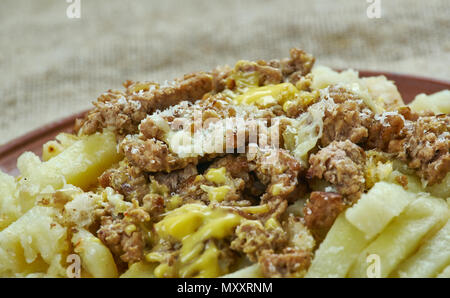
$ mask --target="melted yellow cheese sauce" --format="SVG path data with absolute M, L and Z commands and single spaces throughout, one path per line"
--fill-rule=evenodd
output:
M 289 83 L 281 83 L 281 84 L 262 86 L 264 87 L 249 88 L 249 90 L 243 94 L 239 95 L 234 98 L 234 103 L 239 104 L 255 105 L 261 108 L 266 108 L 277 104 L 282 105 L 288 100 L 294 98 L 299 91 L 293 84 Z
M 228 268 L 220 262 L 221 251 L 217 246 L 215 240 L 220 240 L 232 235 L 235 227 L 240 223 L 242 218 L 238 215 L 222 209 L 216 209 L 200 204 L 187 204 L 170 212 L 159 222 L 155 226 L 156 233 L 162 239 L 170 241 L 174 240 L 182 244 L 178 256 L 174 265 L 170 266 L 166 263 L 162 263 L 155 268 L 155 277 L 216 277 L 228 273 Z M 152 252 L 147 255 L 147 261 L 155 261 L 161 259 L 157 252 Z

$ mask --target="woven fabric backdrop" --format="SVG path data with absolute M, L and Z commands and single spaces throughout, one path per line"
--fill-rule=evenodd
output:
M 286 57 L 291 46 L 298 46 L 314 54 L 319 63 L 338 68 L 350 67 L 360 69 L 392 71 L 450 80 L 450 0 L 381 0 L 381 19 L 369 19 L 366 13 L 369 3 L 365 0 L 305 0 L 267 1 L 263 0 L 241 1 L 161 1 L 81 0 L 81 19 L 69 19 L 65 13 L 69 3 L 65 0 L 2 0 L 0 4 L 0 145 L 42 125 L 88 108 L 98 95 L 110 88 L 121 88 L 121 83 L 127 79 L 164 81 L 191 71 L 208 70 L 219 64 L 232 64 L 239 59 L 266 59 Z

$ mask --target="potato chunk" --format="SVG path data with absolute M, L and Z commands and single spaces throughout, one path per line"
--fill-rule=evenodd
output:
M 368 243 L 368 241 L 364 233 L 359 230 L 346 220 L 344 213 L 341 213 L 338 217 L 324 240 L 316 251 L 315 256 L 309 269 L 305 277 L 320 277 L 324 278 L 329 277 L 345 277 L 350 267 L 360 253 Z
M 30 274 L 42 274 L 48 276 L 66 276 L 65 268 L 62 266 L 69 248 L 67 238 L 67 229 L 59 224 L 54 219 L 57 213 L 54 208 L 48 207 L 36 206 L 31 209 L 22 216 L 16 221 L 0 232 L 0 276 L 4 277 L 11 276 L 26 276 Z
M 351 208 L 346 211 L 346 219 L 361 231 L 365 233 L 367 239 L 370 239 L 382 231 L 394 217 L 398 216 L 411 201 L 415 198 L 415 194 L 407 192 L 400 186 L 384 182 L 377 182 L 374 186 L 367 194 L 363 194 L 359 201 Z
M 414 255 L 402 263 L 393 275 L 397 277 L 416 278 L 434 277 L 448 264 L 450 264 L 450 222 L 446 222 L 448 223 L 435 235 L 430 239 L 426 241 Z
M 450 114 L 450 90 L 444 90 L 430 95 L 422 94 L 417 95 L 413 101 L 409 105 L 413 111 L 431 111 L 437 114 Z
M 366 258 L 370 255 L 374 254 L 378 256 L 381 263 L 380 270 L 380 277 L 388 277 L 391 272 L 396 268 L 399 263 L 405 259 L 418 248 L 422 239 L 434 230 L 442 226 L 446 221 L 448 217 L 448 207 L 444 200 L 427 197 L 420 197 L 407 206 L 404 212 L 397 217 L 370 245 L 361 252 L 357 260 L 349 272 L 349 277 L 367 277 L 367 272 L 368 264 Z
M 81 229 L 72 236 L 72 241 L 75 253 L 80 254 L 83 269 L 87 271 L 93 278 L 111 278 L 118 277 L 118 271 L 112 255 L 108 248 L 96 237 L 86 230 L 85 229 Z
M 114 133 L 108 132 L 103 133 L 97 133 L 83 138 L 75 142 L 63 151 L 57 155 L 45 162 L 39 162 L 31 153 L 27 153 L 18 158 L 18 166 L 24 178 L 29 179 L 31 183 L 39 184 L 42 188 L 49 185 L 56 189 L 61 188 L 65 182 L 85 189 L 97 183 L 97 177 L 107 168 L 119 160 L 120 156 L 117 151 Z

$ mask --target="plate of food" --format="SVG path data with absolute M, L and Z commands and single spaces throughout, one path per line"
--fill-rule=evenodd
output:
M 123 90 L 109 90 L 98 97 L 90 110 L 48 125 L 0 147 L 0 277 L 398 277 L 450 277 L 450 211 L 450 83 L 392 73 L 333 69 L 315 64 L 315 57 L 294 47 L 287 58 L 264 61 L 239 61 L 233 66 L 220 66 L 211 71 L 192 73 L 166 83 L 126 81 Z

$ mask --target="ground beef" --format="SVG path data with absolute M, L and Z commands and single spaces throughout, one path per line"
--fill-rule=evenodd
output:
M 97 232 L 97 235 L 102 242 L 108 247 L 116 258 L 122 262 L 131 264 L 139 261 L 143 259 L 144 237 L 139 225 L 141 223 L 150 220 L 150 216 L 141 209 L 140 208 L 127 211 L 129 213 L 123 218 L 112 216 L 111 214 L 102 216 L 100 227 Z
M 287 58 L 279 60 L 272 60 L 268 62 L 261 60 L 256 62 L 240 63 L 235 71 L 248 72 L 253 72 L 258 74 L 259 81 L 259 85 L 277 84 L 286 81 L 296 84 L 299 80 L 310 72 L 316 59 L 311 55 L 297 48 L 292 48 L 290 51 L 290 58 Z
M 349 140 L 355 144 L 359 144 L 365 142 L 369 134 L 367 128 L 371 126 L 373 114 L 367 107 L 360 98 L 359 98 L 353 93 L 342 88 L 331 86 L 327 95 L 327 97 L 332 98 L 335 104 L 327 105 L 324 112 L 323 125 L 323 133 L 319 143 L 324 147 L 335 141 L 342 141 Z
M 226 66 L 217 68 L 211 72 L 199 72 L 188 74 L 167 84 L 160 84 L 153 82 L 136 82 L 128 81 L 124 83 L 125 92 L 110 90 L 102 95 L 93 103 L 95 107 L 82 119 L 76 120 L 75 131 L 85 134 L 91 134 L 104 128 L 111 128 L 120 136 L 137 133 L 139 123 L 148 115 L 158 110 L 163 110 L 184 101 L 192 102 L 202 98 L 205 94 L 220 92 L 226 88 L 233 89 L 235 85 L 232 76 L 233 71 L 255 72 L 259 75 L 260 85 L 277 84 L 287 79 L 294 83 L 310 71 L 314 63 L 314 57 L 294 47 L 291 51 L 291 57 L 280 61 L 273 61 L 269 63 L 262 61 L 237 64 L 239 69 L 233 70 Z
M 301 170 L 300 163 L 286 150 L 282 149 L 268 148 L 266 149 L 256 148 L 255 153 L 249 150 L 247 154 L 250 170 L 255 172 L 256 176 L 263 184 L 267 185 L 266 192 L 261 198 L 263 202 L 269 200 L 274 197 L 286 198 L 291 193 L 295 190 L 298 184 L 298 176 Z
M 103 188 L 110 187 L 117 191 L 118 193 L 122 194 L 127 201 L 131 201 L 135 199 L 141 202 L 143 197 L 148 193 L 149 193 L 148 178 L 147 174 L 141 170 L 141 169 L 130 164 L 127 160 L 122 160 L 117 168 L 112 168 L 105 171 L 99 178 L 99 183 Z
M 265 229 L 261 222 L 257 220 L 247 220 L 237 227 L 235 232 L 236 238 L 231 243 L 231 249 L 241 252 L 247 255 L 249 259 L 255 262 L 264 250 L 272 250 L 277 251 L 281 249 L 286 245 L 288 240 L 287 233 L 280 228 L 269 230 Z
M 213 79 L 213 88 L 216 92 L 220 92 L 224 90 L 225 89 L 232 89 L 235 87 L 233 82 L 229 80 L 230 74 L 232 73 L 233 69 L 226 65 L 224 66 L 220 66 L 216 68 L 212 71 Z
M 198 158 L 181 158 L 170 151 L 166 143 L 162 141 L 154 139 L 142 139 L 135 135 L 133 136 L 128 136 L 121 141 L 120 145 L 120 149 L 131 164 L 147 172 L 169 172 L 184 168 L 190 164 L 198 164 Z
M 261 87 L 261 85 L 277 84 L 283 82 L 283 76 L 280 69 L 276 68 L 266 65 L 266 61 L 253 62 L 247 61 L 249 62 L 244 62 L 240 63 L 236 69 L 236 71 L 241 72 L 248 72 L 257 73 L 259 81 L 258 83 Z
M 336 193 L 324 192 L 319 192 L 312 192 L 308 201 L 304 208 L 304 219 L 306 225 L 318 243 L 322 241 L 333 224 L 338 215 L 345 209 L 345 204 L 341 195 Z
M 152 113 L 157 110 L 161 110 L 185 100 L 192 101 L 202 98 L 204 94 L 213 90 L 213 79 L 212 74 L 201 72 L 186 75 L 182 78 L 176 79 L 169 85 L 165 86 L 152 82 L 135 82 L 127 81 L 124 85 L 127 92 L 113 91 L 109 91 L 98 98 L 97 102 L 93 103 L 95 108 L 88 113 L 83 120 L 77 122 L 76 130 L 84 134 L 91 134 L 104 128 L 108 127 L 113 128 L 119 135 L 124 135 L 137 132 L 138 125 L 147 115 Z
M 180 186 L 184 184 L 190 177 L 195 177 L 198 173 L 196 166 L 192 165 L 188 165 L 183 169 L 179 170 L 169 173 L 157 173 L 151 178 L 155 180 L 160 184 L 167 186 L 171 193 L 179 190 Z
M 436 116 L 426 116 L 420 117 L 415 121 L 405 120 L 404 126 L 397 138 L 390 141 L 387 150 L 390 153 L 394 153 L 396 157 L 405 162 L 409 168 L 414 169 L 419 176 L 427 181 L 428 185 L 432 185 L 441 181 L 450 170 L 450 116 L 446 115 L 438 115 Z
M 380 115 L 375 115 L 374 120 L 372 124 L 369 129 L 369 137 L 366 146 L 368 148 L 376 148 L 383 151 L 387 151 L 391 141 L 399 137 L 400 133 L 404 126 L 404 119 L 402 115 L 396 112 L 387 112 Z
M 324 179 L 334 185 L 339 193 L 351 201 L 358 199 L 364 190 L 365 182 L 364 176 L 365 158 L 365 153 L 362 148 L 347 140 L 339 142 L 335 141 L 315 154 L 312 154 L 309 159 L 310 168 L 308 169 L 307 178 L 310 179 L 316 177 L 320 179 Z
M 305 274 L 311 263 L 312 256 L 311 252 L 295 249 L 290 248 L 286 248 L 282 253 L 274 253 L 273 251 L 269 250 L 264 251 L 259 258 L 258 261 L 261 267 L 264 277 L 303 277 Z
M 304 76 L 310 73 L 315 61 L 314 57 L 304 51 L 297 48 L 292 48 L 290 51 L 290 58 L 286 58 L 281 60 L 273 60 L 268 63 L 271 67 L 279 68 L 285 80 L 289 81 L 294 84 L 295 84 Z
M 143 210 L 149 214 L 151 219 L 157 218 L 162 214 L 165 212 L 165 201 L 163 196 L 159 194 L 152 193 L 145 195 L 143 199 L 142 210 Z

